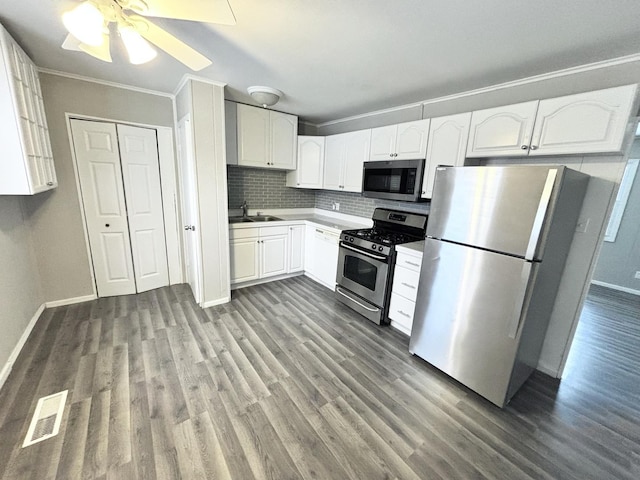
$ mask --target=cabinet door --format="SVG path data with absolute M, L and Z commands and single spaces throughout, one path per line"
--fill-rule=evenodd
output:
M 287 273 L 288 261 L 288 235 L 275 235 L 277 236 L 260 237 L 260 278 L 263 278 Z
M 269 111 L 264 109 L 238 104 L 237 107 L 237 121 L 238 165 L 260 167 L 267 167 L 271 161 L 267 159 L 270 152 L 270 124 Z
M 540 101 L 532 139 L 530 155 L 578 154 L 583 153 L 620 152 L 629 116 L 636 92 L 636 84 L 604 90 Z
M 293 172 L 287 173 L 287 186 L 302 188 L 308 188 L 321 189 L 323 184 L 324 159 L 325 151 L 325 137 L 319 136 L 298 136 L 298 148 L 297 169 Z
M 324 170 L 323 175 L 323 188 L 327 190 L 342 190 L 344 149 L 345 147 L 345 136 L 348 134 L 339 134 L 326 137 Z
M 305 272 L 315 276 L 316 274 L 315 260 L 316 256 L 315 243 L 315 237 L 316 229 L 315 225 L 305 225 L 304 242 L 304 268 Z
M 528 155 L 538 101 L 532 101 L 523 103 L 473 112 L 471 122 L 467 152 L 467 157 L 518 156 Z
M 471 112 L 461 114 L 431 119 L 429 135 L 421 197 L 426 198 L 432 198 L 435 170 L 438 165 L 457 166 L 462 166 L 464 162 L 471 119 Z
M 289 227 L 289 259 L 288 270 L 290 273 L 302 271 L 304 266 L 303 264 L 304 258 L 304 247 L 305 225 L 295 225 Z
M 342 191 L 353 192 L 362 192 L 363 164 L 367 159 L 370 152 L 371 130 L 363 130 L 345 134 L 344 165 L 344 174 L 342 186 Z
M 371 129 L 371 142 L 370 153 L 368 159 L 373 160 L 387 160 L 394 159 L 395 147 L 396 143 L 397 127 L 396 125 L 389 125 L 391 126 L 380 127 Z
M 429 131 L 430 119 L 425 119 L 417 121 L 404 123 L 397 125 L 397 131 L 394 160 L 419 159 L 423 159 L 426 157 L 427 143 L 429 135 Z
M 296 170 L 297 138 L 297 132 L 298 124 L 296 116 L 277 112 L 270 111 L 270 157 L 266 162 L 273 168 L 292 170 Z
M 232 284 L 258 279 L 260 271 L 259 260 L 259 249 L 260 245 L 257 237 L 251 237 L 249 238 L 235 239 L 230 241 L 230 275 Z

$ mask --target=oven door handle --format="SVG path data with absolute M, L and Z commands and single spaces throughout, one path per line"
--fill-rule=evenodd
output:
M 377 255 L 367 252 L 361 250 L 351 246 L 342 242 L 341 241 L 340 246 L 340 247 L 356 252 L 368 257 L 376 259 L 382 261 L 386 263 L 388 257 L 384 256 Z
M 347 298 L 361 307 L 371 312 L 377 312 L 381 310 L 378 308 L 373 309 L 352 298 L 352 297 L 342 292 L 339 286 L 336 287 L 336 292 L 343 296 Z

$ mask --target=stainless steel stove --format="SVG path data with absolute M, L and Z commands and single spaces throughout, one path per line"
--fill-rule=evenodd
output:
M 395 246 L 424 239 L 428 217 L 424 214 L 377 208 L 373 215 L 374 228 L 342 231 L 340 238 L 340 248 L 337 277 L 336 295 L 339 300 L 367 318 L 378 324 L 388 323 L 387 315 L 395 262 Z

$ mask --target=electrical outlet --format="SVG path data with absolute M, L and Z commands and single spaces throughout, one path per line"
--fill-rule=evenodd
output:
M 335 206 L 335 210 L 338 211 L 340 210 L 340 203 L 337 203 L 336 201 Z
M 581 233 L 587 233 L 588 227 L 590 222 L 590 218 L 580 218 L 576 226 L 576 232 Z
M 640 271 L 636 271 L 634 277 L 636 279 L 640 279 Z

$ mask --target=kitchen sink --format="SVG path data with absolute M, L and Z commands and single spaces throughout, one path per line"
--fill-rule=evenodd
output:
M 282 219 L 274 216 L 266 215 L 261 215 L 259 216 L 252 216 L 244 217 L 240 216 L 234 217 L 229 217 L 229 223 L 233 224 L 238 223 L 266 222 L 275 221 L 281 221 Z

